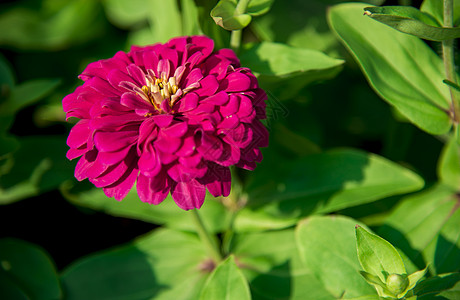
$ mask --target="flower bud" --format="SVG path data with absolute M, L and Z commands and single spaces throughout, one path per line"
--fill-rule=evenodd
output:
M 409 281 L 406 275 L 395 274 L 391 274 L 387 277 L 386 281 L 386 285 L 389 291 L 393 293 L 394 295 L 398 295 L 404 291 L 407 287 L 409 285 Z

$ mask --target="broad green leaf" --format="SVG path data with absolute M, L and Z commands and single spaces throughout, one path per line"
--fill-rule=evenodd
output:
M 234 256 L 229 256 L 227 259 L 220 263 L 209 277 L 201 292 L 200 300 L 212 300 L 216 299 L 229 300 L 249 300 L 251 297 L 248 284 L 241 271 L 236 264 Z
M 73 177 L 73 168 L 71 163 L 66 159 L 65 155 L 67 148 L 65 141 L 65 137 L 59 136 L 33 136 L 18 138 L 19 145 L 19 149 L 11 155 L 10 168 L 0 173 L 0 204 L 6 204 L 39 194 L 56 188 L 65 181 Z
M 453 28 L 447 28 L 439 27 L 435 19 L 413 7 L 409 6 L 386 6 L 384 7 L 365 7 L 365 13 L 366 15 L 401 32 L 413 35 L 420 38 L 433 41 L 440 41 L 454 39 L 460 37 L 460 28 L 457 27 Z
M 421 300 L 442 299 L 450 299 L 454 300 L 459 298 L 438 297 L 436 296 L 441 296 L 444 291 L 448 291 L 456 286 L 460 281 L 460 273 L 450 273 L 446 274 L 441 274 L 437 276 L 431 277 L 423 281 L 416 285 L 413 292 L 417 295 L 417 299 Z
M 275 0 L 250 0 L 246 12 L 247 13 L 253 16 L 259 16 L 264 14 L 268 12 L 274 1 Z
M 357 297 L 369 295 L 373 297 L 376 293 L 373 287 L 369 285 L 359 273 L 361 268 L 356 253 L 356 247 L 354 233 L 354 229 L 357 222 L 352 219 L 340 216 L 314 216 L 306 219 L 299 223 L 296 229 L 296 241 L 301 258 L 306 267 L 323 283 L 325 287 L 336 299 Z
M 356 227 L 356 237 L 358 256 L 359 261 L 363 269 L 370 274 L 377 275 L 383 283 L 387 280 L 387 276 L 393 274 L 400 274 L 398 275 L 406 274 L 406 270 L 403 262 L 398 252 L 390 243 L 378 236 L 369 232 L 361 227 Z
M 310 83 L 327 79 L 334 77 L 340 70 L 344 61 L 330 57 L 319 51 L 307 49 L 297 48 L 278 43 L 262 42 L 263 43 L 253 45 L 243 51 L 239 57 L 243 66 L 249 67 L 257 76 L 262 86 L 271 89 L 281 88 L 282 98 L 289 98 L 295 95 L 301 88 Z
M 65 184 L 61 190 L 64 196 L 75 205 L 87 207 L 93 209 L 102 211 L 111 215 L 136 219 L 157 224 L 165 224 L 167 227 L 190 231 L 195 231 L 195 226 L 192 217 L 190 213 L 179 208 L 174 202 L 170 194 L 160 205 L 154 205 L 142 202 L 137 195 L 135 186 L 123 200 L 119 202 L 112 198 L 108 198 L 101 189 L 96 188 L 89 183 L 77 183 L 73 181 Z M 212 232 L 222 231 L 228 223 L 230 217 L 221 203 L 215 200 L 212 196 L 208 194 L 200 211 L 200 215 L 208 230 Z
M 109 20 L 114 24 L 122 28 L 129 28 L 147 19 L 149 12 L 149 6 L 147 1 L 143 0 L 132 0 L 128 1 L 122 0 L 104 0 L 103 2 L 106 13 Z
M 455 191 L 460 190 L 460 147 L 455 136 L 446 143 L 442 152 L 438 165 L 438 176 L 441 182 L 451 187 Z
M 0 105 L 0 114 L 14 114 L 22 108 L 29 105 L 45 96 L 55 89 L 60 83 L 60 80 L 54 79 L 38 79 L 25 82 L 15 86 L 11 91 L 9 98 L 5 102 Z
M 25 300 L 30 300 L 30 299 L 26 293 L 14 282 L 3 272 L 0 272 L 0 297 L 3 299 Z
M 392 214 L 386 219 L 384 225 L 376 232 L 382 237 L 401 250 L 417 265 L 419 269 L 423 268 L 430 263 L 430 268 L 440 264 L 432 259 L 424 260 L 422 254 L 431 243 L 431 248 L 435 248 L 438 238 L 441 245 L 443 241 L 439 233 L 455 207 L 456 203 L 456 198 L 452 189 L 443 185 L 437 185 L 425 191 L 403 198 L 400 203 L 394 210 Z
M 216 24 L 225 29 L 230 31 L 235 30 L 240 30 L 246 27 L 251 21 L 252 17 L 248 14 L 236 14 L 235 10 L 236 8 L 236 2 L 232 0 L 220 0 L 211 12 L 211 16 Z
M 423 186 L 423 180 L 416 174 L 394 163 L 376 155 L 349 149 L 337 149 L 322 153 L 310 155 L 304 158 L 280 163 L 279 156 L 275 153 L 265 152 L 264 164 L 260 165 L 252 174 L 246 190 L 249 197 L 248 205 L 254 210 L 263 210 L 273 216 L 284 218 L 299 217 L 315 213 L 326 213 L 370 202 L 390 196 L 418 190 Z M 277 174 L 276 179 L 270 174 Z
M 401 33 L 383 24 L 374 21 L 361 15 L 365 5 L 356 3 L 346 3 L 332 7 L 329 11 L 328 19 L 331 27 L 351 53 L 361 67 L 369 83 L 380 96 L 416 125 L 431 134 L 445 134 L 451 127 L 451 121 L 448 113 L 450 100 L 449 88 L 442 82 L 444 78 L 444 68 L 441 58 L 422 41 L 416 37 Z
M 147 8 L 149 11 L 149 18 L 148 18 L 152 33 L 152 39 L 151 43 L 159 42 L 163 43 L 167 42 L 171 38 L 183 35 L 182 28 L 182 23 L 181 16 L 178 5 L 177 1 L 152 0 L 148 2 Z
M 37 9 L 37 5 L 17 6 L 0 14 L 0 28 L 9 28 L 9 30 L 4 30 L 0 31 L 0 45 L 9 45 L 23 49 L 50 49 L 54 50 L 64 48 L 87 41 L 101 34 L 105 23 L 102 8 L 98 1 L 76 0 L 68 1 L 47 1 L 47 5 L 44 4 L 40 5 L 41 9 Z
M 460 299 L 460 282 L 457 282 L 457 284 L 449 290 L 443 291 L 438 295 L 446 299 L 456 300 Z
M 443 1 L 435 0 L 424 0 L 420 8 L 421 11 L 429 14 L 435 18 L 439 24 L 440 25 L 444 24 L 443 23 Z M 460 17 L 460 1 L 458 0 L 453 0 L 454 6 L 454 20 L 457 26 L 458 20 Z
M 326 300 L 330 300 L 335 299 L 324 287 L 314 274 L 301 263 L 296 246 L 294 232 L 293 228 L 288 230 L 273 231 L 236 235 L 233 244 L 232 252 L 241 269 L 249 281 L 252 297 L 261 300 L 280 300 L 284 299 L 297 300 L 311 299 Z
M 74 263 L 63 272 L 61 279 L 68 300 L 77 299 L 93 300 L 112 299 L 140 300 L 144 299 L 167 300 L 193 300 L 198 298 L 201 289 L 208 275 L 209 269 L 212 264 L 196 235 L 165 229 L 161 229 L 140 238 L 129 244 L 86 257 Z
M 0 239 L 0 287 L 4 278 L 11 283 L 14 287 L 4 287 L 0 288 L 0 298 L 5 299 L 61 299 L 62 293 L 59 281 L 54 264 L 46 253 L 38 247 L 25 241 L 10 238 Z M 14 298 L 7 298 L 13 295 L 9 293 L 14 293 Z M 27 296 L 22 298 L 21 293 Z

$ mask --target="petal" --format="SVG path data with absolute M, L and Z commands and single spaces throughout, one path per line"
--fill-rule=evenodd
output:
M 221 88 L 221 89 L 226 91 L 229 92 L 234 92 L 245 91 L 249 89 L 251 85 L 251 81 L 249 77 L 242 73 L 238 72 L 234 72 L 227 75 L 227 76 L 223 81 L 222 79 Z
M 152 204 L 157 205 L 161 203 L 167 196 L 170 190 L 168 179 L 166 174 L 161 173 L 157 176 L 153 177 L 148 177 L 141 174 L 138 177 L 137 184 L 137 189 L 138 195 L 141 201 Z
M 127 171 L 118 181 L 111 185 L 107 187 L 104 187 L 103 190 L 107 197 L 114 197 L 117 201 L 121 201 L 128 194 L 135 182 L 138 176 L 138 171 L 136 168 L 132 168 Z
M 229 98 L 228 94 L 224 91 L 221 91 L 201 100 L 201 103 L 209 103 L 220 106 L 224 105 L 228 102 Z
M 141 87 L 147 84 L 146 77 L 143 71 L 138 66 L 134 64 L 130 64 L 127 68 L 129 74 L 135 81 L 138 85 L 139 86 Z
M 78 148 L 86 144 L 88 139 L 92 134 L 92 132 L 89 127 L 89 121 L 84 119 L 75 124 L 71 130 L 67 139 L 67 145 L 71 148 Z
M 237 112 L 238 112 L 240 101 L 238 96 L 232 94 L 229 98 L 231 98 L 230 99 L 226 105 L 219 108 L 222 115 L 223 117 L 228 116 L 236 113 Z
M 177 205 L 184 210 L 188 210 L 201 207 L 203 203 L 205 198 L 206 190 L 205 185 L 200 184 L 197 180 L 193 179 L 187 182 L 180 182 L 176 184 L 172 188 L 171 193 L 172 197 Z
M 159 157 L 151 144 L 148 144 L 144 149 L 144 150 L 142 154 L 139 159 L 138 164 L 141 174 L 151 177 L 155 176 L 161 171 L 162 167 Z
M 118 151 L 133 144 L 137 141 L 138 137 L 138 132 L 134 131 L 107 132 L 99 131 L 94 134 L 94 142 L 98 150 L 105 152 L 111 152 Z
M 205 97 L 213 95 L 217 91 L 219 87 L 219 83 L 214 75 L 209 75 L 200 80 L 200 83 L 201 87 L 193 91 L 196 93 L 201 97 Z
M 179 101 L 179 112 L 186 112 L 192 110 L 196 108 L 198 104 L 198 98 L 199 98 L 197 94 L 192 92 L 187 94 L 182 98 Z
M 183 121 L 180 121 L 166 128 L 162 129 L 162 133 L 170 137 L 181 137 L 187 132 L 188 128 L 187 123 Z
M 132 109 L 142 109 L 150 111 L 154 111 L 154 108 L 152 104 L 146 101 L 136 94 L 127 92 L 128 93 L 124 93 L 121 97 L 120 103 L 125 106 Z

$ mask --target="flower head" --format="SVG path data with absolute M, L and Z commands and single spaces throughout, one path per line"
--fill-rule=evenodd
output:
M 260 148 L 268 146 L 268 132 L 260 121 L 265 118 L 265 103 L 266 95 L 249 69 L 240 67 L 239 61 L 231 49 L 223 49 L 213 52 L 213 41 L 204 36 L 174 38 L 167 43 L 141 47 L 133 46 L 128 53 L 118 52 L 114 57 L 90 63 L 80 76 L 85 83 L 63 99 L 63 106 L 68 118 L 75 117 L 80 119 L 71 130 L 67 142 L 70 149 L 66 155 L 70 159 L 80 157 L 75 170 L 75 177 L 79 180 L 87 179 L 97 187 L 102 188 L 107 196 L 120 200 L 124 198 L 135 183 L 141 201 L 155 204 L 162 202 L 170 192 L 177 205 L 185 210 L 202 207 L 207 188 L 213 196 L 228 196 L 231 186 L 230 165 L 253 170 L 262 159 Z

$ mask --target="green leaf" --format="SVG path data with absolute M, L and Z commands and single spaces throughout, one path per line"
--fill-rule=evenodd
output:
M 252 174 L 246 190 L 249 197 L 248 205 L 254 210 L 263 210 L 273 216 L 284 218 L 300 217 L 314 213 L 326 213 L 370 202 L 390 196 L 418 190 L 424 185 L 423 180 L 416 174 L 394 163 L 376 155 L 349 149 L 338 149 L 311 155 L 304 158 L 280 163 L 277 153 L 264 152 L 264 164 L 260 165 Z M 276 179 L 270 174 L 277 174 Z
M 296 94 L 303 87 L 310 83 L 327 79 L 334 77 L 340 70 L 344 61 L 330 57 L 319 51 L 292 47 L 279 43 L 261 42 L 263 43 L 253 45 L 243 51 L 239 57 L 243 66 L 249 67 L 257 76 L 262 86 L 271 89 L 282 88 L 282 98 L 289 98 Z
M 434 17 L 437 21 L 439 25 L 443 25 L 443 1 L 435 0 L 424 0 L 420 8 L 421 11 L 429 14 Z M 453 15 L 455 21 L 456 19 L 456 25 L 458 25 L 458 20 L 460 17 L 460 2 L 459 0 L 455 0 L 453 1 L 454 7 L 454 12 L 453 10 L 454 16 Z
M 403 262 L 397 250 L 387 241 L 376 235 L 369 232 L 363 228 L 358 226 L 356 229 L 356 238 L 359 262 L 364 270 L 369 273 L 378 276 L 382 282 L 385 282 L 389 274 L 400 274 L 398 275 L 406 274 L 406 270 Z
M 172 299 L 179 300 L 190 300 L 197 299 L 212 264 L 207 257 L 201 243 L 195 235 L 166 229 L 161 229 L 136 240 L 132 243 L 84 258 L 74 263 L 63 272 L 61 279 L 68 300 L 77 299 L 93 300 L 110 299 L 123 299 L 138 300 L 145 299 L 168 300 Z
M 429 15 L 423 13 L 414 7 L 408 6 L 387 6 L 383 7 L 365 7 L 365 14 L 373 19 L 389 26 L 401 32 L 413 35 L 420 38 L 433 41 L 440 41 L 454 39 L 460 37 L 460 28 L 445 28 L 439 27 L 436 21 Z
M 416 125 L 431 134 L 445 134 L 451 127 L 451 121 L 448 113 L 450 100 L 449 88 L 442 82 L 444 78 L 444 69 L 442 60 L 422 41 L 415 37 L 398 32 L 387 26 L 362 16 L 362 11 L 366 5 L 355 3 L 347 3 L 332 7 L 329 11 L 328 19 L 331 27 L 351 53 L 361 67 L 369 83 L 380 96 Z
M 445 145 L 440 157 L 438 165 L 438 176 L 441 182 L 446 185 L 452 187 L 453 190 L 456 191 L 460 190 L 460 148 L 458 143 L 456 137 L 452 137 Z
M 174 202 L 170 194 L 160 205 L 154 205 L 142 202 L 137 195 L 136 189 L 134 187 L 122 201 L 117 201 L 112 198 L 108 198 L 101 189 L 96 188 L 89 183 L 77 183 L 74 181 L 66 183 L 61 190 L 66 199 L 76 205 L 87 207 L 92 209 L 99 210 L 111 215 L 136 219 L 157 224 L 163 224 L 169 227 L 189 231 L 195 231 L 195 227 L 190 213 L 179 208 Z M 228 224 L 230 216 L 221 203 L 215 200 L 215 198 L 208 194 L 202 207 L 200 210 L 200 214 L 207 229 L 212 232 L 218 232 L 223 230 Z
M 10 97 L 5 102 L 0 105 L 0 114 L 14 114 L 22 108 L 31 104 L 47 95 L 52 91 L 60 84 L 60 80 L 54 79 L 38 79 L 25 82 L 15 86 L 11 91 Z
M 10 89 L 14 86 L 15 82 L 14 76 L 8 62 L 3 55 L 0 54 L 0 86 L 2 86 L 0 92 L 0 103 L 2 102 L 1 100 L 4 96 L 3 85 L 7 85 Z
M 7 299 L 61 299 L 62 293 L 54 264 L 46 253 L 38 247 L 25 241 L 10 238 L 0 239 L 0 279 L 0 287 L 0 298 Z M 3 280 L 5 277 L 14 287 L 3 286 Z M 14 298 L 7 297 L 15 294 Z
M 433 274 L 439 274 L 453 272 L 460 272 L 460 212 L 458 201 L 458 195 L 455 195 L 456 205 L 448 214 L 439 233 L 431 240 L 429 245 L 424 249 L 423 254 L 426 262 L 430 264 L 429 266 L 430 270 Z
M 440 261 L 435 261 L 433 252 L 431 252 L 431 256 L 423 255 L 427 258 L 424 261 L 422 253 L 426 253 L 428 245 L 431 245 L 431 251 L 436 251 L 436 244 L 441 243 L 437 249 L 438 255 L 443 252 L 450 249 L 452 254 L 455 254 L 454 248 L 448 248 L 452 245 L 444 239 L 446 238 L 440 236 L 440 231 L 455 209 L 457 200 L 451 188 L 443 185 L 435 185 L 429 189 L 402 199 L 377 233 L 396 247 L 402 250 L 419 268 L 424 268 L 428 263 L 432 269 L 439 265 Z M 454 235 L 448 239 L 455 241 L 455 228 L 452 228 Z M 449 266 L 446 260 L 445 267 Z
M 218 299 L 233 300 L 231 299 L 240 300 L 251 299 L 248 283 L 236 263 L 234 256 L 229 256 L 227 259 L 220 263 L 209 277 L 201 293 L 200 300 L 211 300 Z
M 225 29 L 230 31 L 235 30 L 240 30 L 248 26 L 251 21 L 252 17 L 248 14 L 240 14 L 236 15 L 235 8 L 236 10 L 236 2 L 232 0 L 220 0 L 211 12 L 211 16 L 216 24 Z
M 65 155 L 67 148 L 65 141 L 65 137 L 59 136 L 31 136 L 18 138 L 19 144 L 19 149 L 12 154 L 10 162 L 11 166 L 5 170 L 0 170 L 0 204 L 7 204 L 48 191 L 57 187 L 65 181 L 73 177 L 73 168 L 71 163 L 66 159 Z
M 284 299 L 297 300 L 311 299 L 328 300 L 336 299 L 326 290 L 321 282 L 301 263 L 295 242 L 294 229 L 289 230 L 271 231 L 246 234 L 239 234 L 234 237 L 232 253 L 233 251 L 235 258 L 249 282 L 253 299 L 276 300 L 280 300 Z M 277 248 L 272 246 L 277 244 Z
M 417 299 L 421 300 L 442 299 L 450 299 L 454 300 L 459 298 L 439 297 L 436 296 L 441 296 L 444 291 L 448 291 L 451 289 L 455 289 L 455 287 L 460 281 L 460 273 L 450 273 L 446 274 L 441 274 L 437 276 L 431 277 L 423 281 L 416 285 L 413 292 L 417 295 Z
M 407 291 L 408 291 L 414 288 L 417 284 L 425 275 L 428 269 L 428 267 L 425 267 L 424 269 L 413 273 L 408 276 L 409 284 L 408 288 L 407 286 Z
M 247 8 L 246 13 L 253 16 L 259 16 L 264 14 L 268 12 L 273 4 L 274 0 L 250 0 L 250 1 Z
M 148 5 L 145 0 L 133 0 L 129 1 L 121 0 L 106 0 L 102 2 L 109 20 L 113 23 L 119 27 L 124 28 L 130 28 L 147 19 L 149 12 Z
M 325 287 L 336 299 L 357 297 L 369 295 L 373 297 L 376 295 L 375 291 L 361 276 L 359 272 L 361 268 L 356 253 L 354 230 L 357 221 L 346 217 L 338 216 L 314 216 L 306 219 L 298 224 L 296 231 L 296 240 L 301 259 L 306 267 L 322 282 Z

